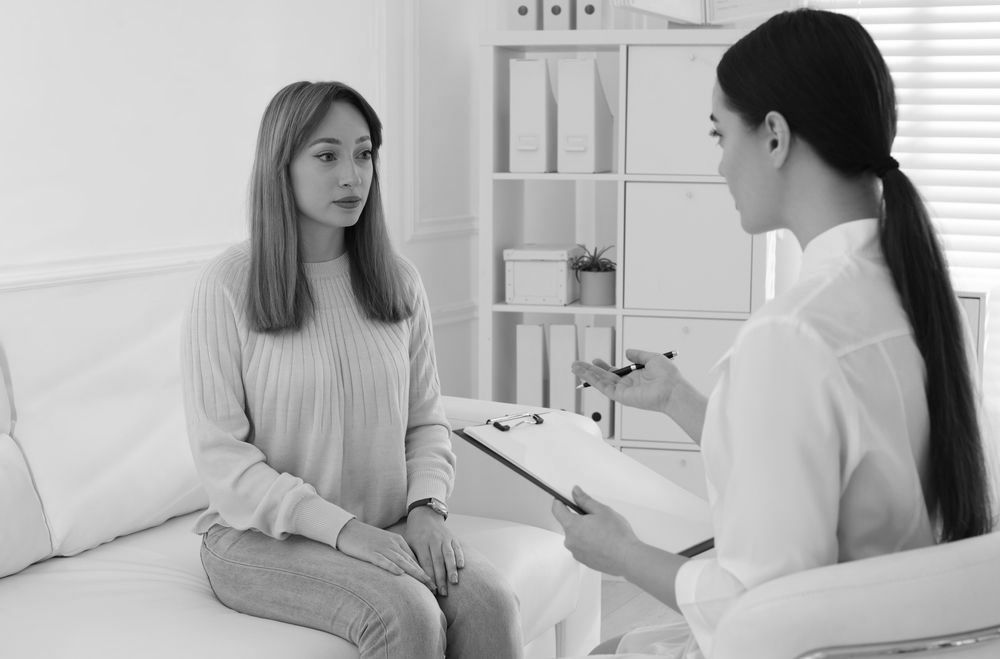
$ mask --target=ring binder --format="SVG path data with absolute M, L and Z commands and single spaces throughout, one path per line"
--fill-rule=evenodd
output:
M 503 416 L 496 419 L 487 419 L 486 423 L 501 431 L 507 431 L 514 427 L 526 423 L 533 425 L 540 425 L 545 421 L 538 413 L 516 413 Z M 508 423 L 517 419 L 518 423 Z

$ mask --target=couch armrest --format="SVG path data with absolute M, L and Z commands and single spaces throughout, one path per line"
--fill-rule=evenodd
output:
M 552 496 L 540 488 L 518 475 L 460 437 L 453 435 L 452 439 L 457 461 L 456 483 L 448 506 L 454 512 L 517 522 L 559 532 L 561 528 L 551 514 Z M 547 411 L 543 408 L 448 396 L 442 396 L 446 412 L 453 429 L 480 424 L 487 419 L 514 412 L 535 411 Z M 588 420 L 596 436 L 600 437 L 600 430 L 596 424 Z
M 799 657 L 821 648 L 903 642 L 985 629 L 1000 625 L 1000 534 L 994 534 L 806 571 L 771 581 L 747 592 L 721 620 L 714 639 L 713 659 L 730 659 L 756 656 Z M 989 641 L 983 655 L 973 652 L 971 656 L 1000 656 L 1000 644 Z M 812 656 L 849 656 L 831 652 Z

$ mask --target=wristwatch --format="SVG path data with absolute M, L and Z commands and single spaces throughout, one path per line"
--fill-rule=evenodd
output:
M 407 514 L 418 507 L 427 506 L 447 520 L 448 515 L 448 508 L 444 503 L 435 498 L 424 498 L 412 502 L 408 507 Z

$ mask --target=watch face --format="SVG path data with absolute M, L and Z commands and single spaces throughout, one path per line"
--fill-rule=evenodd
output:
M 441 502 L 433 498 L 428 504 L 433 510 L 439 514 L 447 516 L 448 512 L 447 507 Z

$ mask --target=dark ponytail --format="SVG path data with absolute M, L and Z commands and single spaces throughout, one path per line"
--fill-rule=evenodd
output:
M 910 179 L 898 169 L 890 169 L 883 174 L 883 207 L 879 222 L 880 243 L 903 307 L 913 328 L 915 341 L 924 359 L 926 372 L 926 393 L 929 409 L 930 431 L 930 490 L 926 497 L 929 506 L 941 521 L 941 541 L 950 541 L 989 533 L 992 527 L 986 471 L 976 403 L 964 340 L 965 335 L 956 296 L 950 281 L 945 260 L 924 204 Z
M 929 511 L 939 522 L 942 542 L 989 533 L 992 528 L 990 497 L 974 392 L 959 309 L 940 245 L 918 191 L 890 155 L 897 125 L 894 85 L 881 53 L 861 24 L 848 16 L 805 8 L 776 15 L 728 48 L 717 69 L 718 82 L 728 104 L 750 126 L 759 126 L 769 111 L 781 112 L 794 134 L 808 142 L 828 164 L 850 178 L 878 176 L 882 181 L 883 203 L 879 219 L 879 238 L 884 255 L 925 365 L 930 432 L 930 479 L 925 497 Z

